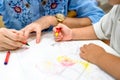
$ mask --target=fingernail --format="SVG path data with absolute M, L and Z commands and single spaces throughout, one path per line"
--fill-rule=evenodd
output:
M 36 41 L 37 45 L 40 41 L 40 39 L 37 39 Z

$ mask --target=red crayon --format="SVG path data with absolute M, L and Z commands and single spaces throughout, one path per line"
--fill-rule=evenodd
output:
M 5 61 L 4 60 L 4 65 L 7 65 L 9 60 L 10 55 L 10 51 L 9 50 L 6 54 Z
M 62 28 L 56 28 L 55 36 L 57 37 L 59 33 L 59 31 L 60 33 Z
M 30 46 L 27 42 L 21 42 L 24 44 Z

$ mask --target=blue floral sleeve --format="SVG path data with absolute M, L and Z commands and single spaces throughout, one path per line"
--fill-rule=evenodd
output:
M 71 0 L 69 3 L 69 10 L 75 10 L 77 13 L 77 17 L 81 18 L 88 17 L 91 19 L 92 23 L 95 23 L 100 20 L 100 18 L 104 15 L 104 11 L 100 8 L 97 6 L 97 2 L 94 0 Z
M 1 16 L 4 9 L 4 0 L 0 0 L 0 14 Z

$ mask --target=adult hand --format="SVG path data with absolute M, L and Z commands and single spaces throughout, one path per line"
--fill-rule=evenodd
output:
M 35 23 L 32 23 L 26 26 L 26 27 L 21 30 L 24 34 L 25 37 L 28 38 L 31 32 L 36 32 L 36 43 L 39 43 L 40 41 L 41 32 L 41 28 L 39 24 Z
M 101 47 L 97 45 L 90 43 L 92 44 L 90 44 L 86 45 L 88 44 L 82 45 L 84 46 L 80 48 L 81 54 L 80 52 L 80 57 L 92 63 L 96 64 L 101 58 L 103 56 L 108 53 Z
M 57 28 L 61 28 L 61 30 L 58 34 L 58 36 L 54 35 L 55 36 L 55 40 L 58 41 L 62 41 L 71 40 L 72 38 L 72 30 L 65 25 L 60 23 L 55 27 L 53 29 L 54 34 L 56 34 Z
M 23 44 L 21 43 L 26 41 L 25 37 L 24 37 L 22 32 L 18 31 L 12 29 L 0 28 L 0 50 L 13 50 L 18 48 L 22 46 Z
M 39 43 L 40 41 L 41 35 L 41 31 L 48 28 L 52 25 L 53 26 L 57 24 L 57 21 L 55 17 L 53 16 L 44 16 L 42 17 L 36 21 L 28 25 L 24 28 L 22 30 L 24 34 L 25 37 L 28 38 L 31 32 L 36 32 L 36 43 Z

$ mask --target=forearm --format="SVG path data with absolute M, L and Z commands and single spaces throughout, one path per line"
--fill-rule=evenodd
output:
M 88 18 L 72 18 L 66 17 L 64 21 L 63 20 L 63 24 L 64 24 L 70 27 L 71 28 L 77 28 L 91 25 L 92 23 L 90 19 Z
M 115 56 L 108 53 L 109 54 L 106 54 L 98 59 L 96 63 L 95 64 L 97 65 L 102 69 L 114 77 L 118 80 L 120 80 L 120 57 Z
M 70 27 L 71 28 L 77 28 L 86 26 L 91 25 L 91 20 L 88 18 L 69 18 L 67 16 L 63 22 L 63 24 L 64 24 Z M 44 16 L 34 22 L 32 23 L 38 23 L 36 24 L 40 25 L 42 30 L 47 28 L 52 25 L 52 26 L 56 26 L 58 23 L 58 22 L 55 16 Z M 41 25 L 41 23 L 42 23 L 42 24 Z M 44 25 L 44 26 L 43 27 L 43 25 Z
M 78 39 L 85 40 L 98 39 L 96 35 L 92 26 L 87 26 L 89 27 L 77 28 L 72 29 L 73 34 L 72 35 L 72 39 L 74 40 Z

